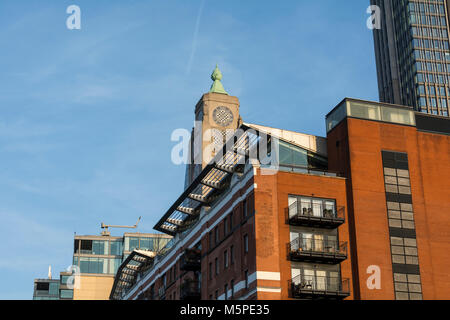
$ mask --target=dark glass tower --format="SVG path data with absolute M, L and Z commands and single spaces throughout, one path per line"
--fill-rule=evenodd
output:
M 374 29 L 374 38 L 380 101 L 390 103 L 412 106 L 417 110 L 426 113 L 445 116 L 449 116 L 450 98 L 450 55 L 449 32 L 449 0 L 371 0 L 371 5 L 376 5 L 380 8 L 381 18 L 380 29 Z

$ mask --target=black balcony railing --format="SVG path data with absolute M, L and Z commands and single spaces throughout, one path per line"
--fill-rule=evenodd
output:
M 302 206 L 301 202 L 295 202 L 289 206 L 286 210 L 286 223 L 290 225 L 299 226 L 305 226 L 327 228 L 335 228 L 339 226 L 345 222 L 345 207 L 324 207 L 322 204 L 314 205 L 308 207 Z
M 180 258 L 180 269 L 184 271 L 200 271 L 201 267 L 201 251 L 196 249 L 186 249 L 182 256 Z
M 349 279 L 342 279 L 339 277 L 313 276 L 300 276 L 288 281 L 289 295 L 290 298 L 299 299 L 344 299 L 350 295 L 350 284 Z
M 201 285 L 199 281 L 195 280 L 188 279 L 183 282 L 181 286 L 180 299 L 183 300 L 200 300 L 201 298 Z
M 296 261 L 317 262 L 335 264 L 339 263 L 347 259 L 347 242 L 342 242 L 319 239 L 316 239 L 300 237 L 287 244 L 288 259 L 292 261 Z

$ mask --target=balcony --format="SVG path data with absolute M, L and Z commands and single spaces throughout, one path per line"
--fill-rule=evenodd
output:
M 180 269 L 183 271 L 200 271 L 201 269 L 201 251 L 196 249 L 186 249 L 184 253 L 180 258 Z
M 338 227 L 345 222 L 345 207 L 329 207 L 327 208 L 321 205 L 315 205 L 305 206 L 303 203 L 295 202 L 286 209 L 286 223 L 293 226 L 302 226 L 322 228 L 333 229 Z
M 199 281 L 190 279 L 187 279 L 182 283 L 181 288 L 180 296 L 180 300 L 200 300 L 201 298 L 201 293 L 200 288 L 201 286 Z
M 327 241 L 329 240 L 306 238 L 298 238 L 287 244 L 288 259 L 292 261 L 301 262 L 312 262 L 332 264 L 337 264 L 347 259 L 347 242 Z
M 344 299 L 350 295 L 350 284 L 349 279 L 342 279 L 339 277 L 311 276 L 300 276 L 288 281 L 289 295 L 290 298 L 299 299 Z

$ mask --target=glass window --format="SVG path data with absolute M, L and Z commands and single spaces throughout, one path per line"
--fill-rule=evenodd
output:
M 228 252 L 229 251 L 225 250 L 224 255 L 224 267 L 225 269 L 228 268 Z
M 91 240 L 81 240 L 81 244 L 80 253 L 85 254 L 92 254 L 92 249 L 93 241 Z
M 397 108 L 391 108 L 385 107 L 383 108 L 382 109 L 382 120 L 396 123 L 400 123 L 410 125 L 415 125 L 415 120 L 414 113 L 408 110 L 405 110 Z
M 49 285 L 49 294 L 52 295 L 58 295 L 59 293 L 59 283 L 53 282 L 52 281 Z
M 289 203 L 293 202 L 294 206 L 290 205 L 289 208 L 293 207 L 292 208 L 292 215 L 290 211 L 290 217 L 298 214 L 305 216 L 313 216 L 331 218 L 336 217 L 336 205 L 334 200 L 307 197 L 295 196 L 288 196 Z M 299 208 L 296 207 L 299 202 Z
M 422 95 L 426 94 L 425 93 L 425 87 L 423 85 L 419 85 L 418 89 L 418 93 Z
M 307 151 L 296 146 L 290 144 L 283 141 L 279 141 L 279 161 L 280 165 L 291 165 L 295 166 L 304 167 L 304 168 L 308 167 L 308 155 Z
M 74 253 L 78 253 L 79 251 L 80 244 L 80 240 L 76 240 L 78 239 L 74 240 Z
M 100 267 L 99 265 L 100 263 L 98 258 L 89 258 L 89 273 L 95 274 L 100 273 Z
M 313 216 L 320 217 L 322 216 L 323 204 L 322 200 L 313 200 Z
M 111 241 L 111 255 L 122 255 L 123 253 L 122 249 L 123 249 L 122 245 L 122 241 L 118 240 L 119 241 Z
M 89 273 L 89 258 L 86 258 L 82 257 L 78 260 L 80 260 L 80 272 L 83 273 Z
M 153 250 L 153 239 L 151 238 L 140 238 L 140 249 L 145 250 Z
M 60 283 L 64 285 L 66 285 L 70 276 L 61 276 Z
M 107 264 L 107 260 L 109 259 L 103 258 L 89 258 L 81 257 L 80 260 L 80 272 L 82 273 L 99 274 L 106 274 L 108 273 Z
M 132 251 L 137 248 L 139 248 L 139 238 L 135 237 L 130 237 L 129 240 L 129 246 L 128 251 Z
M 97 255 L 106 255 L 108 254 L 107 243 L 108 245 L 107 241 L 93 241 L 92 248 L 92 254 Z
M 347 114 L 347 104 L 345 100 L 343 103 L 336 108 L 333 112 L 328 115 L 326 119 L 327 127 L 327 132 L 331 131 L 331 130 L 345 118 Z M 450 61 L 450 57 L 449 55 L 449 59 Z
M 351 102 L 350 105 L 350 109 L 349 116 L 351 116 L 359 118 L 375 120 L 380 120 L 380 111 L 378 106 L 373 106 L 366 104 Z
M 60 293 L 60 298 L 63 299 L 73 299 L 73 290 L 61 290 Z

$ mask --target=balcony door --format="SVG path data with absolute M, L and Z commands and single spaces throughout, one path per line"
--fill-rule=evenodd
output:
M 324 235 L 319 234 L 315 234 L 314 237 L 314 251 L 319 252 L 323 252 L 324 250 Z
M 295 232 L 290 232 L 290 236 L 291 250 L 295 251 L 299 249 L 299 246 L 301 249 L 301 239 L 299 237 L 299 233 Z
M 300 269 L 295 268 L 291 269 L 292 280 L 293 284 L 297 285 L 300 284 L 301 280 L 301 269 Z
M 312 251 L 313 249 L 313 234 L 311 233 L 303 233 L 299 234 L 301 246 L 305 251 Z
M 295 197 L 290 197 L 288 198 L 289 210 L 289 218 L 291 218 L 297 215 L 298 213 L 298 205 L 297 198 Z
M 323 215 L 323 201 L 321 200 L 313 200 L 313 216 L 318 217 L 322 217 Z
M 316 290 L 323 291 L 325 291 L 327 287 L 327 273 L 326 271 L 322 271 L 316 270 Z
M 324 270 L 311 269 L 307 268 L 301 269 L 294 268 L 290 270 L 292 274 L 293 284 L 300 285 L 302 289 L 309 290 L 325 291 L 336 290 L 339 286 L 339 280 L 337 272 L 328 272 Z
M 339 273 L 337 272 L 329 272 L 328 289 L 330 291 L 339 291 L 340 289 L 340 284 Z
M 312 215 L 312 206 L 311 199 L 307 198 L 301 198 L 301 205 L 300 214 L 303 215 Z

